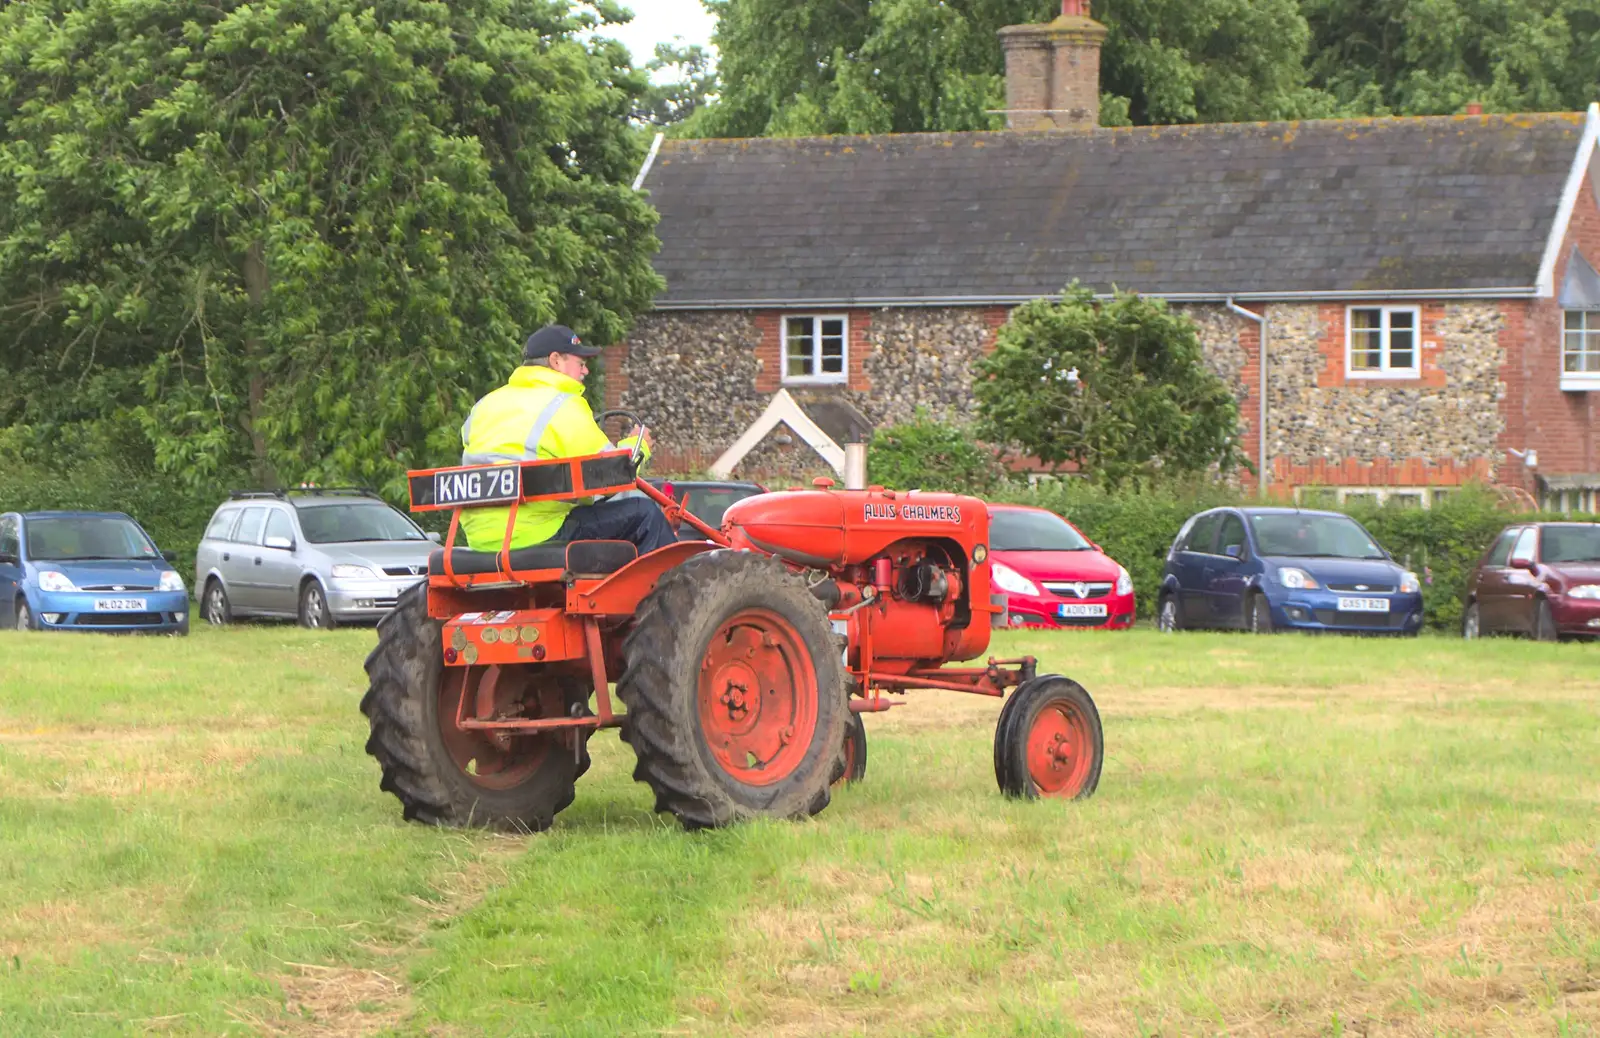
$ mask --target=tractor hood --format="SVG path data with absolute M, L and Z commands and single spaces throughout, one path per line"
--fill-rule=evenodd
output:
M 825 490 L 770 493 L 745 499 L 730 506 L 724 517 L 724 531 L 736 545 L 776 555 L 799 565 L 826 568 L 865 563 L 899 540 L 933 538 L 954 542 L 968 561 L 975 545 L 987 547 L 989 518 L 985 502 L 961 495 L 881 490 L 841 491 Z

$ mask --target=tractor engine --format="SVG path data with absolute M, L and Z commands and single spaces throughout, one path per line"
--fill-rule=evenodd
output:
M 978 657 L 988 649 L 992 616 L 1005 609 L 990 597 L 988 558 L 988 507 L 979 499 L 959 495 L 893 491 L 875 487 L 864 491 L 837 491 L 824 479 L 820 489 L 760 495 L 735 503 L 725 514 L 723 531 L 734 548 L 763 552 L 814 572 L 813 593 L 828 609 L 837 632 L 847 637 L 846 664 L 851 670 L 899 673 Z

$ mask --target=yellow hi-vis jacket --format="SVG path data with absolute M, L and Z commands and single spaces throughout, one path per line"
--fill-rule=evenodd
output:
M 528 365 L 517 368 L 505 386 L 489 393 L 477 403 L 462 427 L 463 465 L 480 465 L 526 460 L 566 458 L 595 454 L 615 448 L 597 424 L 583 393 L 582 383 L 544 366 Z M 571 501 L 525 503 L 519 506 L 510 547 L 521 548 L 543 543 L 555 535 L 576 503 Z M 463 508 L 460 525 L 471 550 L 500 551 L 510 514 L 509 507 Z M 618 446 L 633 447 L 634 439 L 628 438 Z

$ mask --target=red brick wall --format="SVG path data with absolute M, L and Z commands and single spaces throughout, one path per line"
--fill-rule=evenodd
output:
M 1500 445 L 1503 449 L 1538 450 L 1538 473 L 1550 475 L 1600 472 L 1600 396 L 1597 392 L 1561 392 L 1563 314 L 1558 299 L 1508 300 L 1503 304 L 1506 359 L 1501 375 L 1507 391 L 1502 405 L 1507 421 Z M 1591 264 L 1600 268 L 1600 217 L 1592 164 L 1588 180 L 1581 189 L 1566 239 L 1562 242 L 1555 271 L 1555 288 L 1559 295 L 1573 248 L 1577 247 Z M 1506 454 L 1499 480 L 1533 492 L 1537 486 L 1533 475 L 1518 458 Z
M 761 340 L 757 352 L 761 370 L 756 385 L 757 392 L 771 395 L 782 387 L 783 362 L 782 333 L 784 319 L 790 313 L 782 311 L 759 311 L 753 315 Z M 847 387 L 852 390 L 871 392 L 871 382 L 865 371 L 865 362 L 873 351 L 869 335 L 872 323 L 871 310 L 845 310 L 847 318 Z M 837 313 L 832 310 L 818 312 Z
M 1394 487 L 1459 486 L 1471 483 L 1484 483 L 1490 481 L 1490 467 L 1487 461 L 1479 460 L 1463 463 L 1448 459 L 1425 459 L 1417 458 L 1382 460 L 1365 463 L 1352 459 L 1341 461 L 1317 460 L 1308 464 L 1296 464 L 1289 460 L 1279 458 L 1273 464 L 1274 487 L 1286 495 L 1294 487 L 1318 486 L 1343 487 Z
M 1359 304 L 1376 308 L 1381 306 L 1414 307 L 1420 311 L 1418 347 L 1420 351 L 1420 377 L 1413 379 L 1364 379 L 1347 377 L 1347 322 L 1349 306 L 1342 303 L 1323 304 L 1318 310 L 1324 333 L 1319 345 L 1325 361 L 1318 378 L 1318 386 L 1324 388 L 1357 386 L 1376 381 L 1388 386 L 1423 386 L 1443 388 L 1448 384 L 1447 374 L 1438 364 L 1442 346 L 1437 325 L 1446 317 L 1443 303 L 1394 301 L 1390 303 L 1376 302 Z

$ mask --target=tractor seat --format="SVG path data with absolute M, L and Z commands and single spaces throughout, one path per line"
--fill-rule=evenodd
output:
M 629 541 L 584 540 L 569 542 L 549 542 L 510 551 L 512 571 L 564 570 L 577 575 L 594 576 L 611 574 L 637 559 L 637 548 Z M 481 552 L 454 547 L 451 561 L 454 573 L 461 576 L 492 574 L 500 570 L 499 552 Z M 429 559 L 429 574 L 445 575 L 444 548 L 432 552 Z

